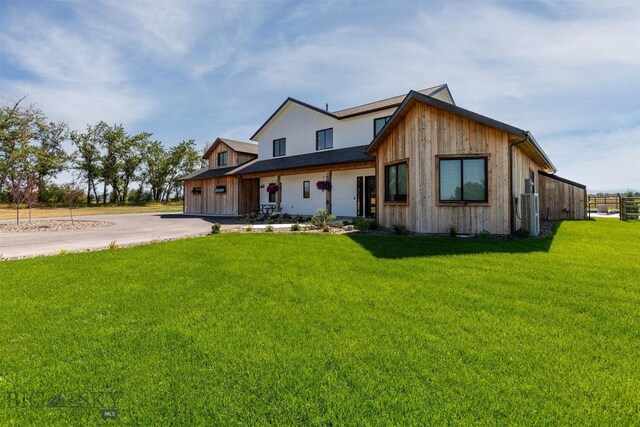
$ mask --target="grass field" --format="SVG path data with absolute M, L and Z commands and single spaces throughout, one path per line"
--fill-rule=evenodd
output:
M 105 425 L 98 407 L 111 408 L 113 395 L 93 393 L 115 393 L 119 418 L 107 422 L 116 425 L 260 425 L 271 424 L 354 425 L 638 425 L 640 421 L 640 224 L 605 220 L 562 223 L 552 239 L 505 240 L 308 234 L 226 234 L 130 248 L 0 263 L 0 425 Z M 42 407 L 54 397 L 53 403 L 71 407 Z
M 89 205 L 73 209 L 73 216 L 115 214 L 165 212 L 182 212 L 182 202 L 172 202 L 168 203 L 151 203 L 144 205 Z M 62 217 L 69 216 L 69 209 L 65 207 L 54 207 L 52 208 L 33 208 L 31 212 L 32 218 L 39 218 Z M 15 207 L 7 204 L 0 204 L 0 220 L 16 220 L 16 212 Z M 29 212 L 26 207 L 19 210 L 20 220 L 28 220 L 29 216 Z

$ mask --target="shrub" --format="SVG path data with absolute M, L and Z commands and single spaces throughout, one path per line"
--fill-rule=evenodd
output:
M 450 226 L 448 233 L 450 237 L 456 237 L 457 233 L 457 231 L 454 226 Z
M 403 235 L 407 234 L 407 227 L 401 224 L 395 224 L 394 226 L 393 224 L 393 229 L 396 235 Z
M 326 232 L 325 233 L 330 231 L 330 225 L 328 224 L 323 224 L 321 228 L 322 228 L 322 232 Z
M 265 232 L 274 232 L 275 230 L 273 226 L 272 225 L 268 225 L 265 229 Z
M 313 215 L 310 221 L 315 227 L 320 228 L 326 226 L 330 222 L 335 220 L 336 218 L 335 216 L 330 214 L 327 210 L 323 209 L 318 209 L 315 215 Z
M 282 216 L 280 212 L 274 212 L 269 215 L 268 222 L 273 223 L 280 223 L 282 219 Z
M 479 237 L 483 239 L 487 239 L 491 237 L 491 233 L 489 231 L 485 230 L 481 231 L 478 236 Z
M 290 230 L 296 232 L 301 230 L 301 228 L 299 224 L 295 223 L 291 225 Z
M 362 231 L 373 230 L 378 228 L 378 224 L 374 219 L 370 219 L 359 217 L 355 217 L 353 220 L 354 226 L 357 230 Z
M 221 231 L 221 224 L 219 223 L 213 223 L 211 227 L 211 234 L 219 234 Z
M 246 231 L 248 232 L 252 232 L 253 230 L 253 226 L 254 225 L 250 224 L 246 227 Z
M 109 241 L 108 248 L 112 250 L 118 248 L 118 245 L 116 240 L 114 240 L 110 242 Z
M 518 238 L 527 238 L 531 237 L 531 235 L 530 231 L 522 228 L 520 228 L 514 232 L 513 235 Z
M 58 252 L 60 256 L 61 255 L 65 255 L 70 253 L 69 249 L 65 248 L 60 248 Z

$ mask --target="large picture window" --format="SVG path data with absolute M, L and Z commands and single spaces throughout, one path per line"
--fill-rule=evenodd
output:
M 321 150 L 333 148 L 333 128 L 322 130 L 316 132 L 316 150 Z
M 386 123 L 390 120 L 391 116 L 387 116 L 383 117 L 374 119 L 374 137 L 378 135 Z
M 439 160 L 439 196 L 440 202 L 487 202 L 487 158 L 483 157 L 476 157 L 472 158 L 443 158 Z
M 385 167 L 385 201 L 395 203 L 407 203 L 407 162 L 390 165 Z
M 285 156 L 286 154 L 286 138 L 279 138 L 281 139 L 277 139 L 273 140 L 273 157 Z
M 227 151 L 218 153 L 217 158 L 218 167 L 219 166 L 223 166 L 227 165 Z

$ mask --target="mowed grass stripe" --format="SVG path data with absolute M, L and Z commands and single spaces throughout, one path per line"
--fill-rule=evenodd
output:
M 637 373 L 640 353 L 639 224 L 607 220 L 562 223 L 553 239 L 504 240 L 363 236 L 228 234 L 115 250 L 0 263 L 0 392 L 38 390 L 47 391 L 121 390 L 119 421 L 125 424 L 406 424 L 536 424 L 629 425 L 639 422 L 640 384 Z M 0 405 L 0 424 L 102 424 L 99 412 L 92 409 L 8 408 Z

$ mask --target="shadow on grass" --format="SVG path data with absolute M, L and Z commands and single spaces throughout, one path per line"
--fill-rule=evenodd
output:
M 394 259 L 437 256 L 446 256 L 491 253 L 509 253 L 513 254 L 537 252 L 549 252 L 554 236 L 561 224 L 559 221 L 553 227 L 550 235 L 543 238 L 504 238 L 482 237 L 440 237 L 418 236 L 388 236 L 357 234 L 348 234 L 351 239 L 377 258 Z

